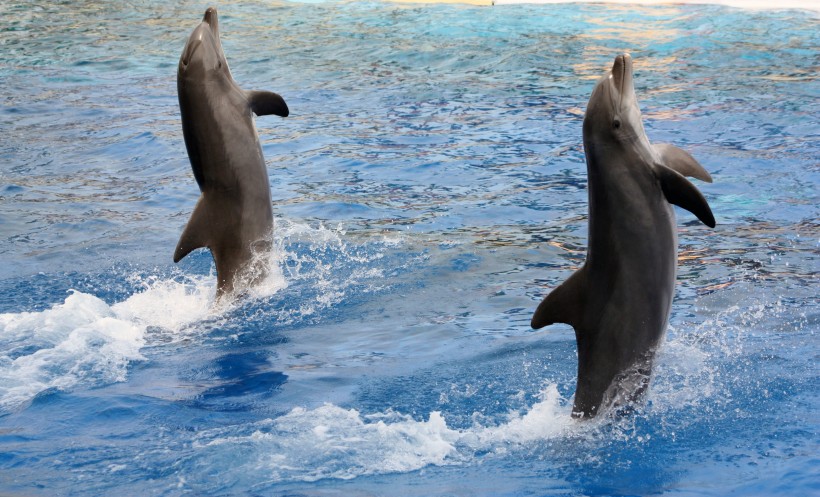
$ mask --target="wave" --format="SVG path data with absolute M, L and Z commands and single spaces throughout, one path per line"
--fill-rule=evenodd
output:
M 0 412 L 18 408 L 39 394 L 52 390 L 68 390 L 79 384 L 94 386 L 108 383 L 125 381 L 130 363 L 146 360 L 141 351 L 146 344 L 148 329 L 161 329 L 170 334 L 182 332 L 188 324 L 206 317 L 211 313 L 210 299 L 215 278 L 204 278 L 187 282 L 160 280 L 146 283 L 148 288 L 119 303 L 109 305 L 96 296 L 72 290 L 64 302 L 44 311 L 0 314 L 0 397 Z

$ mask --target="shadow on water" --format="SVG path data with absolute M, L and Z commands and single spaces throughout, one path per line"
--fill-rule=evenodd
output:
M 200 409 L 226 411 L 245 411 L 253 409 L 254 405 L 265 403 L 272 397 L 287 380 L 287 375 L 277 371 L 271 371 L 272 364 L 271 357 L 265 352 L 247 352 L 245 353 L 230 353 L 221 356 L 206 366 L 204 372 L 196 372 L 203 377 L 197 381 L 209 386 L 191 401 L 191 406 Z

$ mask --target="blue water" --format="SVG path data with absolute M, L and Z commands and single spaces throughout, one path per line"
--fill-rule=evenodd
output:
M 176 65 L 186 37 L 200 20 L 207 4 L 148 0 L 137 2 L 3 2 L 0 10 L 0 493 L 14 495 L 680 495 L 820 495 L 818 346 L 820 250 L 820 91 L 817 76 L 820 31 L 816 12 L 748 11 L 706 6 L 656 7 L 577 5 L 483 7 L 373 3 L 225 2 L 219 5 L 223 44 L 235 78 L 244 88 L 275 90 L 286 98 L 292 116 L 256 119 L 270 174 L 276 224 L 271 277 L 248 298 L 231 307 L 214 308 L 215 281 L 210 253 L 198 251 L 175 267 L 171 255 L 199 193 L 184 149 L 176 97 Z M 560 324 L 534 333 L 528 323 L 537 302 L 584 260 L 586 244 L 586 171 L 581 141 L 582 112 L 596 80 L 623 50 L 634 56 L 636 89 L 650 140 L 678 144 L 699 159 L 716 181 L 700 185 L 719 223 L 712 231 L 681 210 L 678 291 L 646 405 L 630 416 L 583 423 L 570 419 L 576 362 L 573 330 Z

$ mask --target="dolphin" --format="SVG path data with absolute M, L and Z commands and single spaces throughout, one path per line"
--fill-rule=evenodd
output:
M 273 114 L 284 117 L 288 116 L 289 110 L 281 95 L 266 91 L 245 91 L 232 78 L 219 36 L 217 12 L 213 7 L 206 9 L 203 20 L 189 36 L 179 61 L 177 83 L 183 135 L 189 158 L 201 195 L 175 249 L 173 261 L 178 262 L 195 249 L 205 247 L 210 249 L 216 265 L 218 299 L 264 277 L 264 266 L 254 262 L 254 255 L 270 249 L 270 238 L 273 226 L 272 204 L 268 174 L 253 117 Z
M 588 248 L 585 263 L 541 302 L 533 316 L 531 325 L 535 330 L 554 323 L 570 324 L 575 330 L 578 358 L 577 385 L 572 413 L 575 418 L 590 418 L 611 408 L 627 408 L 642 397 L 648 387 L 654 355 L 666 331 L 675 288 L 677 253 L 676 219 L 671 203 L 688 210 L 709 227 L 715 227 L 715 220 L 706 199 L 684 175 L 711 182 L 711 176 L 690 154 L 672 145 L 650 143 L 644 131 L 633 85 L 633 63 L 629 54 L 616 56 L 612 69 L 596 84 L 589 101 L 583 123 L 583 140 L 587 166 L 589 207 Z

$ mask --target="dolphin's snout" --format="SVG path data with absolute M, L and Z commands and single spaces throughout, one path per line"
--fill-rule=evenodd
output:
M 615 58 L 611 72 L 613 79 L 614 86 L 622 93 L 624 89 L 624 84 L 632 72 L 632 60 L 630 54 L 624 54 L 618 56 Z
M 224 65 L 224 59 L 219 38 L 217 9 L 211 6 L 206 10 L 201 22 L 197 26 L 190 35 L 187 41 L 180 60 L 179 70 L 183 72 L 190 71 L 192 67 L 205 67 L 209 70 L 219 68 Z
M 217 10 L 215 7 L 209 7 L 206 11 L 203 18 L 203 22 L 205 22 L 211 26 L 212 28 L 215 27 L 218 21 Z
M 633 68 L 631 55 L 626 53 L 615 58 L 611 72 L 610 71 L 613 86 L 615 91 L 616 105 L 619 110 L 629 102 L 634 93 L 633 82 Z

